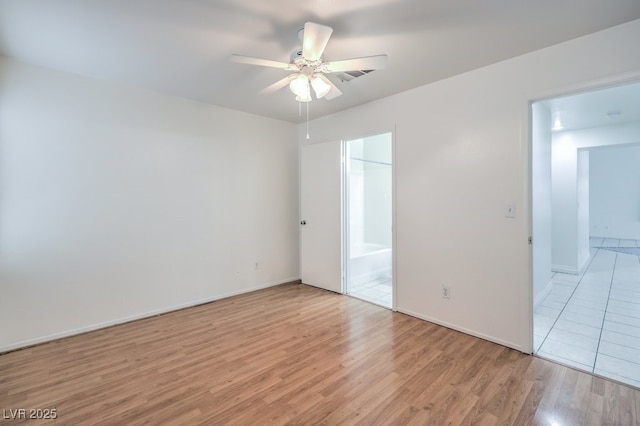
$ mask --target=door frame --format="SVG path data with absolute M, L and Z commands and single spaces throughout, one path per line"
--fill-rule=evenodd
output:
M 346 142 L 353 139 L 364 138 L 386 133 L 391 133 L 392 155 L 392 305 L 391 310 L 397 312 L 398 287 L 397 250 L 397 183 L 396 152 L 396 127 L 395 125 L 390 129 L 380 129 L 377 131 L 361 135 L 355 135 L 340 139 L 340 155 L 341 169 L 340 184 L 341 188 L 340 195 L 340 201 L 341 245 L 340 243 L 341 256 L 340 277 L 341 275 L 340 290 L 340 294 L 346 294 L 345 268 L 344 264 L 345 256 L 345 231 L 344 226 L 345 210 L 345 150 Z M 298 190 L 298 200 L 299 257 L 299 268 L 302 264 L 302 231 L 299 224 L 299 221 L 304 220 L 302 208 L 302 150 L 305 146 L 326 143 L 336 142 L 336 138 L 319 142 L 310 143 L 305 140 L 300 142 L 298 146 L 298 177 L 299 181 Z
M 533 234 L 533 122 L 532 105 L 537 102 L 559 97 L 594 91 L 627 84 L 640 82 L 640 72 L 635 71 L 582 82 L 577 84 L 553 88 L 546 90 L 527 94 L 523 106 L 522 117 L 527 126 L 523 126 L 522 131 L 527 133 L 522 135 L 523 140 L 527 140 L 527 149 L 523 151 L 523 161 L 526 171 L 526 201 L 528 205 L 525 210 L 527 212 L 526 227 L 529 239 Z M 526 314 L 528 338 L 528 346 L 523 352 L 534 355 L 534 314 L 533 273 L 534 269 L 533 248 L 534 241 L 529 244 L 528 257 L 528 292 L 525 303 L 522 307 Z

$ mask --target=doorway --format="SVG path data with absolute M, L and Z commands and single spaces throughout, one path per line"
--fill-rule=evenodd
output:
M 602 376 L 640 387 L 640 228 L 638 217 L 640 170 L 637 165 L 640 160 L 640 82 L 538 101 L 531 105 L 531 186 L 532 260 L 534 353 L 548 359 Z
M 385 133 L 346 141 L 344 145 L 345 168 L 344 173 L 344 271 L 345 293 L 354 297 L 392 309 L 393 303 L 393 236 L 392 232 L 393 212 L 392 133 Z

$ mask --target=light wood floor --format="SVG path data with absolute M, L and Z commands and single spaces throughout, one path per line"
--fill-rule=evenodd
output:
M 365 302 L 299 284 L 288 284 L 1 355 L 0 360 L 0 408 L 6 416 L 10 409 L 57 409 L 57 421 L 16 420 L 0 419 L 1 424 L 127 425 L 148 424 L 152 425 L 227 424 L 251 425 L 274 424 L 361 424 L 365 425 L 446 424 L 637 425 L 640 414 L 640 391 L 398 313 Z

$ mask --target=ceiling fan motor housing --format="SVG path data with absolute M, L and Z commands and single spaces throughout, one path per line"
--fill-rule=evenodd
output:
M 298 59 L 303 57 L 302 54 L 302 49 L 297 49 L 293 51 L 290 56 L 290 62 L 293 63 Z
M 340 80 L 345 81 L 349 78 L 345 75 L 356 77 L 350 72 L 356 70 L 363 74 L 367 72 L 358 70 L 371 70 L 381 68 L 386 64 L 387 55 L 379 55 L 328 62 L 323 62 L 323 53 L 333 31 L 331 27 L 311 22 L 306 22 L 303 29 L 298 31 L 298 36 L 302 42 L 302 47 L 294 50 L 290 55 L 290 63 L 239 55 L 232 55 L 233 62 L 283 69 L 294 73 L 283 78 L 259 92 L 265 94 L 274 92 L 289 85 L 293 92 L 297 95 L 296 99 L 306 102 L 311 100 L 309 92 L 312 87 L 318 98 L 332 99 L 343 94 L 325 74 L 342 72 L 343 76 Z

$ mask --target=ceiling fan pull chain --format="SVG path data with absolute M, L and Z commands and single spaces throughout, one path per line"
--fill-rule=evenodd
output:
M 308 140 L 310 139 L 309 130 L 309 103 L 311 102 L 306 102 L 306 128 L 307 126 L 306 139 Z
M 302 102 L 300 100 L 299 102 L 299 116 L 303 115 L 302 114 L 301 110 L 301 106 Z

